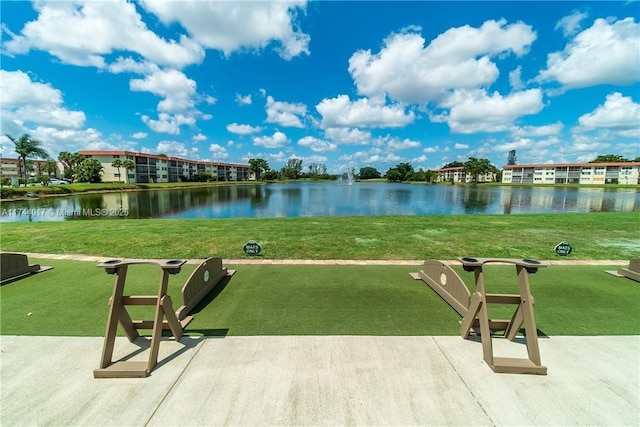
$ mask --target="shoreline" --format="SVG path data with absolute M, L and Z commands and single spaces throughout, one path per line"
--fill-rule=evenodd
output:
M 94 184 L 84 183 L 69 184 L 64 186 L 53 186 L 17 187 L 0 187 L 0 203 L 32 200 L 40 198 L 74 196 L 74 195 L 122 192 L 148 191 L 223 186 L 252 185 L 261 185 L 296 182 L 313 182 L 318 180 L 301 179 L 292 181 L 229 181 L 170 183 L 98 183 Z M 442 182 L 438 183 L 417 181 L 406 181 L 405 184 L 412 185 L 424 185 L 491 186 L 546 188 L 591 188 L 614 189 L 628 189 L 640 191 L 640 185 L 635 184 L 534 184 L 512 183 L 457 183 L 453 184 Z M 358 182 L 374 182 L 387 185 L 388 181 L 373 180 L 357 181 Z M 103 186 L 103 188 L 97 188 L 93 189 L 85 187 L 92 185 Z M 64 188 L 63 191 L 49 190 L 52 188 Z M 37 197 L 26 197 L 28 193 L 33 193 Z M 68 187 L 80 185 L 81 187 Z M 37 191 L 47 189 L 43 192 Z M 14 197 L 4 197 L 8 195 Z

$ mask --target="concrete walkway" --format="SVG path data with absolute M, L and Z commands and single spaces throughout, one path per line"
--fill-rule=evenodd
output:
M 275 265 L 414 265 L 418 266 L 423 264 L 424 260 L 323 260 L 289 259 L 265 259 L 261 257 L 252 257 L 254 258 L 223 259 L 223 265 L 250 265 L 254 264 Z M 112 257 L 107 257 L 84 255 L 33 253 L 20 252 L 31 258 L 68 260 L 89 261 L 98 263 L 114 258 Z M 566 259 L 556 259 L 547 261 L 552 265 L 597 265 L 610 266 L 614 265 L 627 266 L 630 260 L 588 260 Z M 193 264 L 200 264 L 204 259 L 189 259 L 186 263 Z M 444 263 L 458 265 L 461 263 L 456 260 L 444 260 Z
M 168 340 L 161 344 L 160 364 L 147 379 L 93 379 L 92 372 L 100 360 L 102 338 L 79 338 L 0 336 L 0 371 L 1 375 L 0 420 L 5 426 L 58 425 L 72 426 L 103 425 L 142 426 L 230 425 L 254 426 L 261 425 L 363 425 L 587 425 L 640 426 L 640 336 L 598 337 L 555 337 L 539 339 L 543 362 L 548 368 L 548 376 L 496 374 L 482 361 L 481 343 L 455 337 L 286 336 L 205 338 L 186 337 L 180 342 Z M 140 338 L 133 344 L 120 337 L 115 345 L 118 357 L 137 352 L 133 360 L 146 360 L 147 339 Z M 520 355 L 525 345 L 495 339 L 497 355 Z
M 329 425 L 333 426 L 426 425 L 587 425 L 640 426 L 640 336 L 571 337 L 567 336 L 539 338 L 542 361 L 549 371 L 547 376 L 496 374 L 483 362 L 481 342 L 457 337 L 423 336 L 269 336 L 185 337 L 179 342 L 167 338 L 160 345 L 160 363 L 147 379 L 93 379 L 93 370 L 99 366 L 103 338 L 0 336 L 0 424 L 8 426 L 56 425 L 75 426 L 97 425 L 142 426 L 230 425 L 234 426 Z M 141 338 L 130 344 L 125 338 L 117 338 L 115 359 L 147 360 L 149 339 Z M 495 356 L 526 357 L 526 348 L 521 341 L 511 342 L 495 339 Z M 389 264 L 420 265 L 420 261 L 356 261 L 334 260 L 321 263 L 371 265 Z M 29 253 L 29 258 L 70 259 L 100 262 L 108 258 Z M 275 264 L 312 262 L 293 260 L 227 259 L 224 264 L 264 263 Z M 562 261 L 566 264 L 626 265 L 628 261 Z

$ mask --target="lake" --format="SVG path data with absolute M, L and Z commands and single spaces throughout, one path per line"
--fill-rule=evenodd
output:
M 301 182 L 296 183 L 251 184 L 178 189 L 87 194 L 2 203 L 0 222 L 82 220 L 113 218 L 145 219 L 150 218 L 260 218 L 283 217 L 347 216 L 505 214 L 581 212 L 640 212 L 640 189 L 606 188 L 563 188 L 559 187 L 424 185 L 400 183 L 378 183 L 357 182 L 350 185 L 340 185 L 334 182 Z

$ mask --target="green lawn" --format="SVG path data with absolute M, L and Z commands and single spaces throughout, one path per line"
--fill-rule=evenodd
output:
M 412 266 L 350 266 L 228 265 L 238 271 L 231 279 L 225 279 L 195 311 L 195 320 L 185 329 L 188 334 L 203 335 L 457 335 L 459 316 L 424 283 L 410 278 L 408 273 L 420 269 Z M 92 262 L 30 259 L 31 262 L 54 266 L 53 270 L 0 286 L 0 333 L 7 335 L 103 336 L 108 312 L 107 302 L 112 290 L 114 276 L 107 275 Z M 614 267 L 553 266 L 541 269 L 531 277 L 532 292 L 536 301 L 535 311 L 540 333 L 548 335 L 640 335 L 640 284 L 627 279 L 613 277 L 603 271 Z M 127 294 L 152 294 L 156 292 L 160 268 L 142 265 L 130 267 Z M 516 292 L 514 268 L 510 266 L 487 266 L 486 270 L 487 292 Z M 175 310 L 180 304 L 179 289 L 195 266 L 187 265 L 180 274 L 171 277 L 170 290 Z M 151 318 L 150 307 L 132 307 L 133 317 Z M 455 267 L 460 276 L 472 287 L 473 275 Z M 489 313 L 507 318 L 512 312 L 499 307 Z
M 3 251 L 78 254 L 134 258 L 204 258 L 215 256 L 229 259 L 245 257 L 242 247 L 249 240 L 256 240 L 262 247 L 262 257 L 273 259 L 389 259 L 394 260 L 453 259 L 462 256 L 552 259 L 557 257 L 553 247 L 566 240 L 574 247 L 570 259 L 632 259 L 640 252 L 640 212 L 625 213 L 587 213 L 569 214 L 400 216 L 222 219 L 184 219 L 122 220 L 118 219 L 0 224 L 0 244 Z

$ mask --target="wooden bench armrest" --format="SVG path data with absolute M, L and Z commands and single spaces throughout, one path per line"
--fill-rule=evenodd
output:
M 171 274 L 176 274 L 180 272 L 182 267 L 186 262 L 186 260 L 177 259 L 161 260 L 129 260 L 111 259 L 98 264 L 97 268 L 104 268 L 107 274 L 115 274 L 119 268 L 130 265 L 139 264 L 147 264 L 158 265 L 161 269 L 166 270 Z
M 528 273 L 532 274 L 536 272 L 538 268 L 549 266 L 549 263 L 545 261 L 540 261 L 532 259 L 519 259 L 497 258 L 485 258 L 463 257 L 459 257 L 458 259 L 463 265 L 464 271 L 474 271 L 477 267 L 481 267 L 485 264 L 490 263 L 515 264 L 513 265 L 524 267 Z

